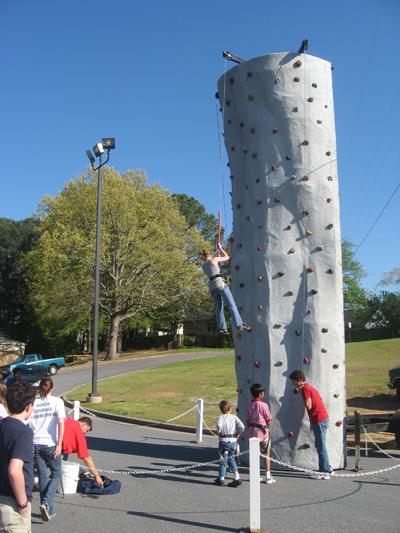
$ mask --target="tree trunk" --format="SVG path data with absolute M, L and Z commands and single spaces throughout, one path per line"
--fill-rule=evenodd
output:
M 111 318 L 110 323 L 109 329 L 108 348 L 105 360 L 112 360 L 118 358 L 118 343 L 119 333 L 120 321 L 120 317 L 115 316 Z

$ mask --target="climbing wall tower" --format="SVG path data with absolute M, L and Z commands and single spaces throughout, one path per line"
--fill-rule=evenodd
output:
M 236 371 L 238 386 L 238 413 L 243 420 L 250 397 L 249 386 L 256 381 L 266 386 L 266 396 L 274 418 L 272 429 L 272 457 L 285 462 L 311 468 L 318 466 L 313 437 L 300 393 L 295 394 L 288 376 L 294 369 L 304 369 L 308 382 L 319 390 L 330 415 L 330 426 L 327 439 L 332 468 L 344 466 L 345 368 L 341 254 L 339 219 L 339 202 L 334 114 L 330 63 L 317 57 L 287 53 L 275 53 L 250 60 L 235 66 L 219 79 L 218 91 L 224 122 L 224 133 L 232 183 L 233 235 L 231 268 L 233 293 L 244 320 L 253 327 L 252 333 L 242 335 L 235 340 Z

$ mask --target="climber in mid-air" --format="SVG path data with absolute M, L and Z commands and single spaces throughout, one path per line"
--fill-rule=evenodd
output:
M 209 280 L 209 289 L 213 298 L 215 308 L 217 323 L 221 334 L 226 335 L 228 334 L 224 311 L 224 302 L 226 303 L 231 313 L 233 323 L 238 332 L 250 332 L 251 328 L 243 322 L 237 308 L 231 292 L 225 281 L 223 276 L 220 272 L 219 263 L 228 261 L 230 258 L 224 249 L 218 243 L 218 257 L 206 250 L 202 251 L 203 264 L 202 268 Z

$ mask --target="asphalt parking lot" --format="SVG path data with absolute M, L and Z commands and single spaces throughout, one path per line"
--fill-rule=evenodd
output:
M 122 489 L 120 494 L 94 497 L 77 494 L 56 497 L 56 517 L 48 523 L 42 523 L 39 513 L 38 492 L 34 496 L 32 519 L 32 532 L 78 532 L 103 533 L 113 531 L 126 532 L 139 531 L 144 533 L 158 531 L 167 532 L 237 531 L 249 525 L 249 487 L 247 469 L 242 469 L 243 484 L 239 488 L 219 487 L 212 485 L 218 471 L 216 465 L 184 472 L 159 473 L 159 470 L 216 460 L 216 439 L 208 436 L 201 446 L 191 442 L 193 435 L 165 430 L 130 425 L 95 418 L 93 431 L 88 438 L 88 444 L 98 468 L 117 471 L 151 470 L 153 474 L 144 476 L 131 476 L 124 474 L 107 474 L 109 478 L 122 480 Z M 398 508 L 400 491 L 399 468 L 386 473 L 347 479 L 333 478 L 328 481 L 310 480 L 304 473 L 276 472 L 276 485 L 261 485 L 261 525 L 272 533 L 324 532 L 400 533 L 400 526 Z M 362 459 L 363 470 L 373 470 L 395 464 L 394 460 L 370 452 L 369 458 Z M 349 473 L 354 460 L 349 457 Z M 394 451 L 399 461 L 400 453 Z

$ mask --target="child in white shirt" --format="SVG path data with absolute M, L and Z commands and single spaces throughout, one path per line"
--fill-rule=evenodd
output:
M 222 400 L 219 405 L 222 414 L 218 417 L 216 426 L 219 438 L 219 452 L 221 459 L 219 466 L 219 475 L 214 484 L 224 487 L 227 468 L 234 473 L 234 480 L 227 486 L 234 487 L 238 487 L 241 483 L 237 465 L 235 458 L 235 452 L 239 435 L 244 431 L 245 427 L 241 420 L 236 416 L 231 413 L 232 408 L 231 403 L 227 400 Z

